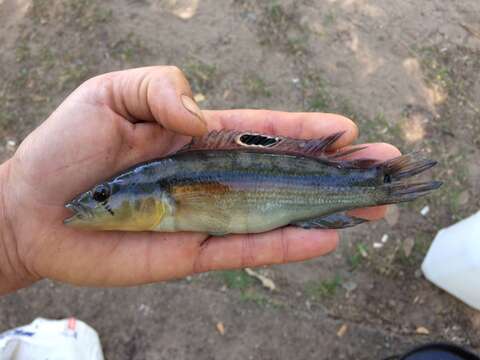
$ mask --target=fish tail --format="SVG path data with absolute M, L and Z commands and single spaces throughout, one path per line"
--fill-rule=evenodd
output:
M 395 183 L 381 186 L 381 188 L 384 192 L 384 196 L 378 201 L 377 205 L 383 205 L 403 202 L 410 201 L 428 194 L 432 191 L 438 188 L 442 185 L 442 181 L 429 181 L 431 182 L 413 183 Z
M 418 153 L 411 153 L 386 161 L 378 165 L 382 171 L 379 172 L 383 178 L 383 185 L 380 186 L 383 194 L 382 198 L 378 204 L 389 204 L 410 201 L 428 194 L 442 185 L 441 181 L 418 182 L 414 183 L 408 182 L 407 179 L 425 171 L 431 168 L 437 164 L 435 160 L 421 159 Z

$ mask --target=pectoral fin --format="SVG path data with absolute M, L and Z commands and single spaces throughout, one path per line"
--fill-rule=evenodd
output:
M 368 220 L 360 218 L 350 216 L 342 214 L 331 214 L 326 216 L 318 218 L 292 223 L 291 225 L 300 227 L 306 229 L 338 229 L 351 227 L 368 221 Z

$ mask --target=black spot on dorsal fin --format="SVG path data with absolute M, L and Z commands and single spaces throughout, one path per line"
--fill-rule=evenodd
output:
M 252 134 L 243 134 L 238 137 L 238 142 L 245 145 L 256 146 L 270 147 L 276 145 L 279 141 L 280 143 L 281 139 L 277 137 L 267 136 L 268 135 Z

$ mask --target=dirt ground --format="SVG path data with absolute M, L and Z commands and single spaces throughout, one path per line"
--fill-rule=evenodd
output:
M 269 108 L 293 111 L 326 111 L 342 113 L 356 120 L 361 129 L 361 141 L 390 141 L 403 151 L 422 150 L 441 162 L 432 173 L 446 185 L 434 195 L 411 204 L 392 207 L 385 220 L 344 231 L 338 252 L 312 261 L 258 270 L 278 285 L 272 293 L 241 270 L 200 275 L 180 281 L 125 289 L 85 289 L 46 281 L 0 299 L 0 331 L 27 323 L 38 316 L 56 318 L 75 316 L 92 325 L 99 332 L 107 359 L 378 359 L 402 351 L 415 344 L 436 340 L 452 341 L 480 350 L 480 314 L 428 283 L 418 269 L 437 230 L 480 210 L 480 127 L 480 2 L 476 0 L 451 1 L 327 0 L 323 1 L 183 0 L 124 0 L 114 1 L 70 0 L 62 1 L 0 0 L 0 158 L 7 158 L 26 135 L 47 117 L 70 91 L 92 75 L 118 69 L 156 64 L 176 64 L 187 73 L 202 108 Z M 223 335 L 216 329 L 219 321 L 225 326 Z M 430 210 L 425 217 L 419 214 L 427 205 Z

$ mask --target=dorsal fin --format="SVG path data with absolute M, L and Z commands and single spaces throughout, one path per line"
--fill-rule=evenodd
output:
M 223 130 L 219 131 L 212 131 L 201 137 L 194 137 L 191 142 L 178 151 L 183 152 L 203 150 L 244 150 L 283 154 L 312 157 L 327 162 L 339 167 L 350 167 L 360 168 L 368 165 L 372 165 L 374 161 L 363 160 L 361 161 L 345 161 L 340 158 L 366 148 L 364 147 L 355 147 L 331 153 L 327 152 L 328 148 L 340 138 L 346 132 L 338 132 L 322 138 L 308 140 L 262 134 L 248 131 L 228 130 Z
M 228 150 L 247 149 L 255 151 L 278 153 L 293 153 L 301 155 L 309 155 L 314 156 L 324 154 L 328 148 L 344 134 L 344 132 L 338 132 L 326 137 L 311 140 L 295 139 L 286 137 L 269 135 L 246 131 L 230 130 L 224 130 L 220 131 L 213 131 L 201 137 L 194 137 L 190 143 L 180 150 L 180 152 L 196 150 Z

